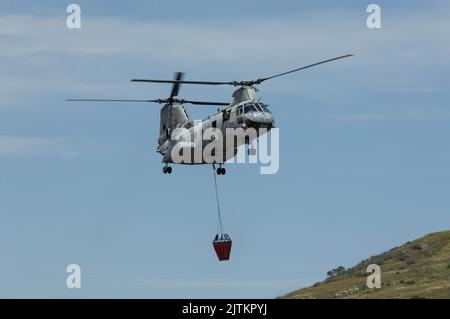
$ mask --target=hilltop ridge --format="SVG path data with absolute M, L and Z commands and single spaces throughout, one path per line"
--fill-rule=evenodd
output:
M 443 231 L 429 234 L 383 253 L 364 260 L 353 267 L 347 269 L 339 267 L 330 272 L 328 278 L 310 287 L 294 291 L 279 298 L 450 298 L 450 231 Z M 368 289 L 366 283 L 367 277 L 371 274 L 366 272 L 367 266 L 374 263 L 381 267 L 381 289 Z

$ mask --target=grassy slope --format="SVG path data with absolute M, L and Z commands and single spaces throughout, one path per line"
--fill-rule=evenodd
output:
M 342 275 L 328 279 L 311 287 L 295 291 L 280 298 L 450 298 L 450 231 L 444 231 L 430 234 L 416 240 L 390 250 L 386 252 L 363 261 L 354 267 L 349 269 Z M 380 289 L 368 289 L 366 285 L 367 276 L 366 269 L 369 264 L 378 264 L 381 268 L 381 279 L 382 285 Z

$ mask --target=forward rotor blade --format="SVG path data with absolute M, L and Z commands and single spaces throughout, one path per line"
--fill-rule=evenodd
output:
M 176 72 L 175 75 L 175 81 L 177 82 L 174 82 L 170 96 L 171 99 L 176 96 L 177 96 L 179 92 L 180 82 L 183 78 L 184 74 L 180 72 Z
M 130 81 L 135 82 L 160 83 L 172 83 L 176 85 L 181 83 L 186 84 L 212 85 L 222 85 L 245 86 L 250 86 L 257 85 L 267 80 L 271 79 L 292 73 L 305 69 L 310 68 L 322 64 L 341 59 L 353 56 L 352 54 L 345 55 L 325 60 L 305 66 L 285 72 L 268 77 L 245 81 L 196 81 L 184 80 L 176 78 L 175 80 L 167 80 L 145 79 L 133 79 Z M 176 86 L 172 89 L 174 90 Z M 178 91 L 175 92 L 178 93 Z
M 292 70 L 275 75 L 268 77 L 259 79 L 254 82 L 257 84 L 258 84 L 264 81 L 274 78 L 282 76 L 288 74 L 292 73 L 305 69 L 312 67 L 329 62 L 353 56 L 353 54 L 346 54 L 348 55 L 341 56 L 334 58 L 325 60 L 312 64 L 305 66 Z
M 158 100 L 149 100 L 131 99 L 68 99 L 65 101 L 78 102 L 158 102 Z

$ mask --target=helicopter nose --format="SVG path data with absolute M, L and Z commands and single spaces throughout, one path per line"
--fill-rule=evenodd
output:
M 274 122 L 273 115 L 270 113 L 264 113 L 265 118 L 265 122 L 270 124 Z
M 262 123 L 269 124 L 273 122 L 273 115 L 271 113 L 263 112 L 259 112 L 260 115 L 259 116 Z
M 246 116 L 248 120 L 247 123 L 249 126 L 257 128 L 264 127 L 273 127 L 274 121 L 273 122 L 273 117 L 271 113 L 261 112 L 251 112 L 253 113 L 248 113 Z

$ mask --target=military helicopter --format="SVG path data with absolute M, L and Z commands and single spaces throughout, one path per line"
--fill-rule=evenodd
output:
M 348 54 L 315 63 L 278 74 L 254 80 L 240 81 L 200 81 L 184 80 L 184 73 L 176 72 L 173 80 L 142 79 L 132 79 L 131 82 L 158 83 L 173 83 L 169 98 L 148 100 L 134 99 L 70 99 L 66 101 L 97 102 L 143 102 L 163 104 L 160 113 L 160 131 L 157 150 L 162 156 L 163 174 L 172 174 L 172 168 L 170 164 L 175 163 L 170 151 L 181 141 L 173 137 L 177 129 L 185 129 L 194 138 L 196 128 L 215 128 L 224 132 L 227 128 L 253 128 L 257 129 L 264 128 L 266 132 L 275 127 L 274 117 L 266 105 L 256 97 L 256 86 L 268 80 L 329 62 L 353 56 L 353 54 Z M 237 88 L 232 95 L 233 99 L 232 103 L 206 101 L 188 100 L 177 98 L 181 84 L 206 85 L 216 86 L 221 85 L 231 85 Z M 194 122 L 190 117 L 184 106 L 185 104 L 219 106 L 224 107 L 203 121 Z M 239 142 L 233 145 L 233 150 L 229 151 L 224 148 L 222 160 L 214 163 L 219 165 L 217 175 L 225 175 L 226 170 L 222 165 L 237 154 L 238 147 L 245 143 L 250 145 L 259 136 L 254 136 L 250 138 L 237 138 Z M 185 161 L 177 164 L 211 164 L 210 160 L 203 158 L 199 161 Z M 249 149 L 249 155 L 255 155 L 250 153 L 255 149 Z M 202 143 L 202 149 L 207 144 Z

